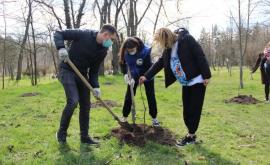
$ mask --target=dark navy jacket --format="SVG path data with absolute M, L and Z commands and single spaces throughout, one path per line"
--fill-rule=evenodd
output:
M 125 63 L 121 65 L 122 71 L 123 74 L 127 74 L 127 66 L 126 66 L 127 64 L 130 69 L 132 77 L 136 82 L 139 78 L 141 76 L 152 66 L 151 55 L 151 48 L 148 47 L 144 45 L 143 49 L 135 55 L 130 55 L 126 52 L 124 57 L 125 61 Z
M 95 88 L 99 88 L 98 75 L 99 67 L 101 63 L 107 55 L 107 51 L 108 49 L 97 43 L 96 38 L 98 32 L 97 31 L 89 30 L 84 30 L 75 29 L 71 30 L 57 31 L 54 34 L 54 38 L 55 44 L 58 50 L 61 48 L 65 48 L 64 40 L 65 41 L 71 41 L 71 44 L 69 50 L 68 49 L 70 59 L 80 71 L 83 75 L 87 75 L 87 71 L 89 68 L 89 81 L 91 85 Z M 61 64 L 60 62 L 60 67 L 72 71 L 72 70 L 67 63 L 62 62 Z

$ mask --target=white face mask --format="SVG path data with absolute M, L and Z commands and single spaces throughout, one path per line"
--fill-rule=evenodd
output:
M 129 55 L 135 55 L 137 51 L 132 51 L 134 52 L 129 52 Z

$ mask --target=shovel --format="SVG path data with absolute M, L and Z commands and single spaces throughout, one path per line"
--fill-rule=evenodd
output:
M 77 68 L 69 58 L 67 58 L 66 57 L 65 62 L 69 64 L 69 65 L 74 71 L 77 75 L 82 81 L 86 86 L 93 94 L 97 101 L 99 101 L 104 108 L 111 114 L 121 127 L 131 132 L 133 131 L 133 127 L 127 122 L 123 122 L 118 118 L 119 117 L 115 115 L 107 104 L 99 97 L 95 96 L 95 92 L 93 88 L 90 84 L 86 79 L 80 72 Z

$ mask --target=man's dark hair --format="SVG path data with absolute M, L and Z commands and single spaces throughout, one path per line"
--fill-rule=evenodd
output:
M 101 27 L 100 32 L 100 33 L 107 32 L 111 33 L 112 34 L 117 34 L 117 32 L 116 28 L 112 25 L 108 24 L 105 24 Z

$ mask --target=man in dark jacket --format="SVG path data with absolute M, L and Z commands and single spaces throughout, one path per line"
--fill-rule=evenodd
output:
M 56 47 L 59 52 L 60 65 L 59 74 L 59 79 L 63 86 L 65 91 L 67 102 L 62 114 L 59 130 L 57 131 L 56 136 L 59 143 L 66 143 L 67 130 L 73 113 L 78 104 L 80 105 L 80 111 L 79 115 L 80 129 L 81 142 L 89 144 L 98 144 L 88 135 L 89 125 L 90 99 L 90 91 L 83 83 L 68 64 L 64 62 L 66 58 L 70 58 L 70 59 L 84 76 L 88 78 L 89 82 L 93 87 L 95 91 L 95 96 L 99 98 L 101 93 L 99 87 L 98 76 L 99 66 L 106 56 L 108 48 L 112 45 L 114 39 L 116 39 L 117 33 L 116 29 L 111 25 L 105 24 L 99 31 L 89 30 L 82 30 L 76 29 L 72 30 L 56 31 L 54 35 L 54 39 Z M 68 51 L 65 47 L 65 41 L 69 41 L 70 45 Z

